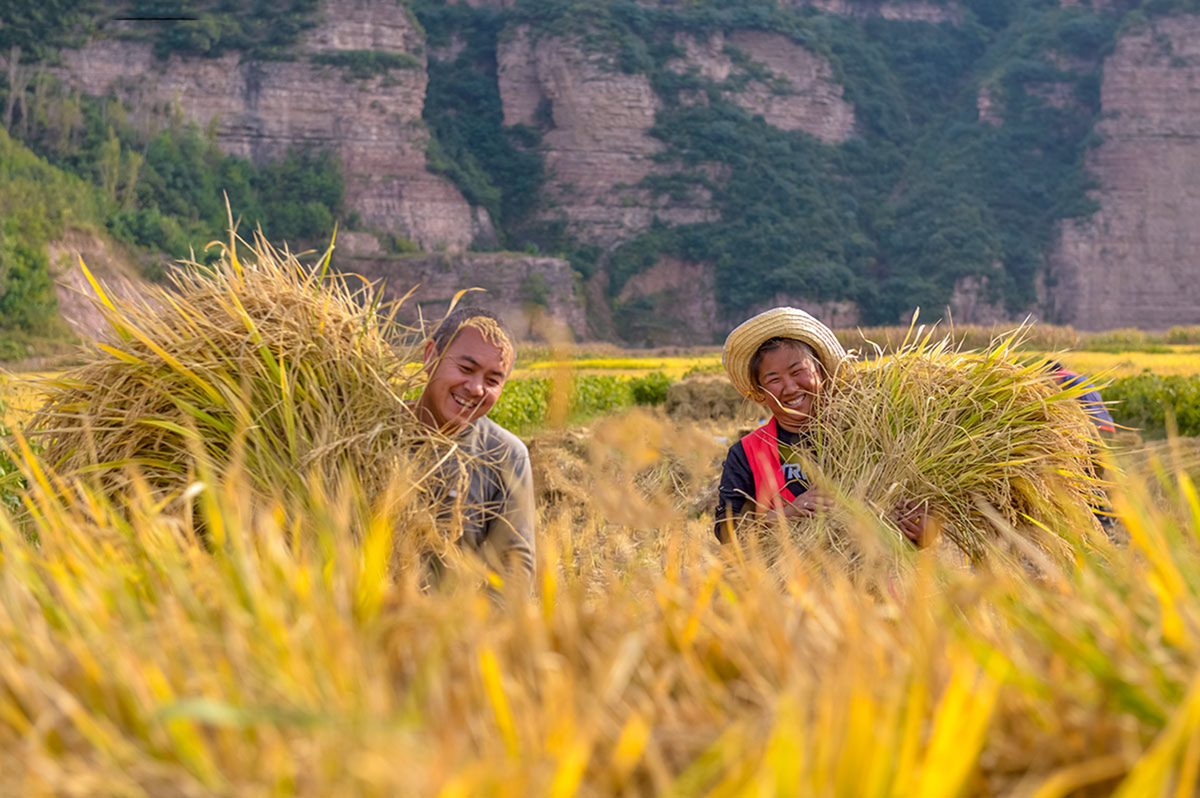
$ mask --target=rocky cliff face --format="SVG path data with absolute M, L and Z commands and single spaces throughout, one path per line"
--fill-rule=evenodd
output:
M 647 176 L 672 171 L 654 160 L 663 145 L 648 133 L 662 104 L 646 75 L 622 73 L 611 61 L 611 55 L 586 51 L 579 42 L 551 36 L 537 38 L 523 25 L 502 36 L 498 54 L 498 72 L 505 124 L 549 127 L 542 140 L 548 179 L 545 218 L 565 217 L 570 231 L 583 242 L 611 248 L 647 229 L 656 217 L 669 225 L 708 221 L 717 217 L 706 191 L 697 188 L 684 200 L 658 196 L 637 185 Z M 829 64 L 783 36 L 743 31 L 727 38 L 719 34 L 706 41 L 680 39 L 687 55 L 672 66 L 681 72 L 693 69 L 719 83 L 736 70 L 726 47 L 734 47 L 752 61 L 762 65 L 772 77 L 771 86 L 755 80 L 730 98 L 750 111 L 763 114 L 768 122 L 787 130 L 802 130 L 829 142 L 844 141 L 853 131 L 853 108 L 842 99 L 842 87 L 832 81 Z
M 473 209 L 451 183 L 426 171 L 425 154 L 428 135 L 421 118 L 427 81 L 422 33 L 414 26 L 403 3 L 364 0 L 324 0 L 321 23 L 308 33 L 301 54 L 292 62 L 251 62 L 234 52 L 217 59 L 171 57 L 165 62 L 155 59 L 147 43 L 97 39 L 81 49 L 64 51 L 63 79 L 80 90 L 97 96 L 112 92 L 129 106 L 131 117 L 150 129 L 161 122 L 163 108 L 173 109 L 205 126 L 214 122 L 218 143 L 227 152 L 259 162 L 283 156 L 290 147 L 332 148 L 341 158 L 346 184 L 346 203 L 370 226 L 407 237 L 427 248 L 464 249 L 474 238 L 491 236 L 491 223 L 483 209 Z M 347 69 L 312 62 L 311 54 L 370 50 L 409 57 L 413 68 L 394 68 L 385 75 L 353 80 Z
M 1105 64 L 1102 91 L 1103 120 L 1096 126 L 1103 143 L 1089 153 L 1088 166 L 1100 183 L 1095 195 L 1101 209 L 1088 220 L 1065 223 L 1052 261 L 1051 282 L 1054 321 L 1086 329 L 1129 327 L 1160 329 L 1176 324 L 1200 324 L 1200 224 L 1200 79 L 1200 16 L 1165 17 L 1123 36 Z
M 715 271 L 711 264 L 687 261 L 672 257 L 663 257 L 648 270 L 629 278 L 622 288 L 615 303 L 614 320 L 622 323 L 622 334 L 632 343 L 651 346 L 719 343 L 732 328 L 749 316 L 771 308 L 785 305 L 803 308 L 831 327 L 852 327 L 860 322 L 859 310 L 853 302 L 822 302 L 797 293 L 780 292 L 741 313 L 731 314 L 719 304 Z
M 792 5 L 799 7 L 810 6 L 829 13 L 860 18 L 881 17 L 887 20 L 959 24 L 962 20 L 962 11 L 956 2 L 931 2 L 927 0 L 858 0 L 792 0 Z
M 556 37 L 535 38 L 527 27 L 520 26 L 503 38 L 498 51 L 499 85 L 506 125 L 550 126 L 543 138 L 543 152 L 548 178 L 544 198 L 549 207 L 542 215 L 549 219 L 565 217 L 571 233 L 584 242 L 609 248 L 648 228 L 656 216 L 669 225 L 710 220 L 716 213 L 708 207 L 709 197 L 701 190 L 685 201 L 667 201 L 637 186 L 644 177 L 663 170 L 653 160 L 663 147 L 647 133 L 661 104 L 645 74 L 624 74 L 609 62 L 609 55 L 586 52 L 579 43 Z
M 682 35 L 677 41 L 687 55 L 672 64 L 672 68 L 681 73 L 694 69 L 702 76 L 718 83 L 725 81 L 738 71 L 730 51 L 735 51 L 751 61 L 766 67 L 770 75 L 769 83 L 761 80 L 751 80 L 735 92 L 726 92 L 725 97 L 753 114 L 761 114 L 767 123 L 782 130 L 807 132 L 827 143 L 839 143 L 850 137 L 854 129 L 854 109 L 843 97 L 843 87 L 834 81 L 829 63 L 782 35 L 751 31 L 739 31 L 727 36 L 718 32 L 705 41 Z
M 482 304 L 500 315 L 519 339 L 547 338 L 546 320 L 552 318 L 563 323 L 577 336 L 584 336 L 586 324 L 582 298 L 576 294 L 575 276 L 568 262 L 560 259 L 506 254 L 474 253 L 401 256 L 372 255 L 348 255 L 340 245 L 333 262 L 339 269 L 360 274 L 372 281 L 385 281 L 390 299 L 398 299 L 415 286 L 419 286 L 397 315 L 402 322 L 413 323 L 419 316 L 427 320 L 441 318 L 455 295 L 464 288 L 482 288 L 486 293 L 469 293 L 463 301 Z

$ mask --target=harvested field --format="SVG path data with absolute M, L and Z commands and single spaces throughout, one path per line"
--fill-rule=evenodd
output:
M 749 422 L 761 415 L 761 408 L 743 399 L 723 375 L 703 375 L 689 378 L 671 385 L 668 391 L 664 408 L 667 414 L 675 418 L 702 421 L 728 420 L 733 419 Z
M 1200 459 L 1195 441 L 1127 445 L 1112 501 L 1130 538 L 1124 547 L 1081 534 L 1065 515 L 1038 516 L 1048 533 L 1072 543 L 1071 558 L 1042 558 L 1026 547 L 1030 568 L 948 567 L 934 551 L 901 547 L 867 491 L 843 490 L 852 535 L 891 553 L 846 564 L 798 544 L 792 529 L 766 528 L 722 548 L 712 535 L 712 485 L 725 449 L 747 422 L 742 407 L 708 377 L 677 382 L 670 412 L 639 409 L 537 434 L 529 440 L 539 507 L 537 578 L 532 590 L 463 552 L 423 504 L 424 471 L 411 469 L 411 428 L 402 416 L 382 437 L 355 438 L 390 418 L 375 407 L 337 412 L 363 393 L 391 406 L 390 380 L 365 386 L 380 320 L 343 308 L 358 332 L 335 358 L 308 360 L 288 333 L 325 293 L 310 285 L 283 310 L 254 304 L 233 278 L 216 281 L 224 311 L 248 332 L 221 338 L 221 312 L 204 316 L 211 351 L 123 308 L 113 315 L 131 333 L 70 377 L 57 375 L 56 408 L 138 443 L 143 460 L 158 446 L 184 468 L 150 478 L 78 443 L 69 454 L 93 458 L 70 471 L 25 447 L 13 454 L 29 483 L 20 506 L 0 513 L 0 795 L 818 795 L 1023 796 L 1195 794 L 1200 721 L 1200 504 L 1192 478 Z M 1035 438 L 1034 421 L 1068 430 L 1068 420 L 1018 413 L 1044 401 L 1013 366 L 979 390 L 950 376 L 929 384 L 973 401 L 1009 390 L 1015 441 Z M 323 454 L 313 433 L 334 424 L 343 450 L 307 480 L 295 475 L 295 460 Z M 974 427 L 970 417 L 956 419 L 994 467 L 1036 478 Z M 924 402 L 881 401 L 906 429 L 937 430 L 918 413 Z M 205 413 L 207 427 L 160 414 L 168 393 Z M 867 451 L 886 418 L 846 439 Z M 200 405 L 191 373 L 220 396 Z M 429 545 L 438 544 L 439 578 L 430 578 Z M 945 447 L 906 441 L 929 459 Z M 900 394 L 905 382 L 875 384 Z

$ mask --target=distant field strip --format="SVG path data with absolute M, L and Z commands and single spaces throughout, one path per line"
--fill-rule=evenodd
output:
M 1193 346 L 1181 346 L 1164 353 L 1130 352 L 1115 353 L 1080 351 L 1062 353 L 1060 360 L 1070 369 L 1103 378 L 1125 377 L 1140 374 L 1147 370 L 1163 376 L 1175 375 L 1186 376 L 1200 374 L 1200 352 Z M 634 376 L 650 371 L 661 371 L 672 379 L 679 379 L 691 371 L 720 371 L 721 361 L 719 353 L 686 357 L 650 357 L 598 358 L 574 360 L 549 360 L 537 361 L 515 371 L 514 376 L 539 376 L 555 370 L 569 369 L 579 373 Z
M 557 372 L 567 371 L 585 375 L 639 377 L 652 372 L 661 372 L 674 382 L 694 372 L 721 373 L 720 353 L 714 353 L 672 357 L 655 356 L 643 357 L 632 356 L 567 360 L 539 360 L 514 370 L 513 379 L 550 376 Z M 1200 374 L 1200 353 L 1195 346 L 1178 346 L 1165 353 L 1129 352 L 1112 353 L 1081 351 L 1063 353 L 1059 358 L 1068 368 L 1094 377 L 1100 382 L 1149 372 L 1162 376 L 1188 376 Z M 23 421 L 38 406 L 38 391 L 31 381 L 53 375 L 47 374 L 0 374 L 0 402 L 4 404 L 3 422 L 10 425 Z

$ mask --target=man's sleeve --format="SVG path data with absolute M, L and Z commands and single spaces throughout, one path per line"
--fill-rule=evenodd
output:
M 521 573 L 532 582 L 535 568 L 535 512 L 532 475 L 527 448 L 517 440 L 502 471 L 502 501 L 497 513 L 487 522 L 483 546 L 488 560 L 496 559 L 509 574 Z
M 742 443 L 738 442 L 731 447 L 724 462 L 718 490 L 718 503 L 715 511 L 714 524 L 714 532 L 719 541 L 728 543 L 730 526 L 744 511 L 747 498 L 754 495 L 754 479 Z

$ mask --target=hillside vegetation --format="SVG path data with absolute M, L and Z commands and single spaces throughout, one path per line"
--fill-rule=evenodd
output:
M 509 8 L 476 8 L 443 0 L 408 0 L 431 49 L 455 46 L 451 60 L 430 59 L 424 120 L 431 134 L 427 167 L 453 181 L 470 203 L 488 209 L 503 248 L 565 255 L 585 278 L 605 268 L 609 301 L 627 341 L 654 342 L 664 317 L 652 304 L 617 301 L 625 282 L 666 254 L 714 265 L 721 311 L 733 316 L 787 284 L 815 301 L 853 300 L 867 323 L 892 323 L 913 306 L 942 308 L 961 278 L 979 278 L 985 296 L 1015 315 L 1034 306 L 1057 222 L 1093 213 L 1085 154 L 1095 144 L 1103 64 L 1119 36 L 1155 15 L 1200 11 L 1195 0 L 1128 0 L 1095 10 L 1087 3 L 1065 8 L 1053 0 L 963 0 L 957 24 L 846 18 L 771 0 L 705 0 L 652 7 L 629 0 L 520 0 Z M 228 192 L 235 213 L 260 223 L 273 240 L 320 240 L 340 217 L 353 227 L 355 219 L 342 205 L 340 165 L 326 153 L 297 151 L 280 163 L 257 166 L 219 152 L 212 131 L 189 125 L 170 106 L 159 109 L 151 123 L 134 122 L 115 100 L 82 96 L 63 87 L 49 72 L 61 51 L 99 35 L 150 40 L 159 56 L 212 57 L 238 51 L 246 59 L 298 59 L 302 33 L 320 22 L 320 0 L 238 3 L 221 0 L 136 0 L 114 5 L 88 0 L 56 0 L 40 4 L 5 3 L 0 34 L 0 86 L 6 127 L 31 150 L 99 191 L 99 222 L 119 239 L 179 258 L 217 236 L 224 218 L 221 192 Z M 717 221 L 677 226 L 660 224 L 607 252 L 573 239 L 545 196 L 542 138 L 553 126 L 552 108 L 540 109 L 534 125 L 505 126 L 497 79 L 497 44 L 523 24 L 539 37 L 558 36 L 577 41 L 608 70 L 647 76 L 661 106 L 650 134 L 663 144 L 662 172 L 642 183 L 667 205 L 702 187 L 720 215 Z M 735 68 L 723 82 L 667 66 L 681 55 L 680 34 L 700 38 L 746 30 L 779 33 L 826 60 L 855 113 L 854 135 L 833 145 L 802 132 L 783 132 L 733 102 L 731 95 L 752 80 L 779 83 L 767 68 L 727 46 Z M 414 56 L 358 51 L 321 56 L 364 71 L 417 66 Z M 122 27 L 111 19 L 118 12 L 147 17 L 191 16 L 191 21 Z

